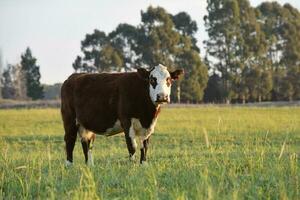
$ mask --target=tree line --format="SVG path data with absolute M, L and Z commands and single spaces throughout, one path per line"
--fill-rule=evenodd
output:
M 249 0 L 207 0 L 207 14 L 203 18 L 208 35 L 208 39 L 204 41 L 205 56 L 201 59 L 200 50 L 195 35 L 198 29 L 197 24 L 187 12 L 180 12 L 174 15 L 169 13 L 162 7 L 150 7 L 145 11 L 141 11 L 141 22 L 136 26 L 124 23 L 118 25 L 114 30 L 109 33 L 96 29 L 91 33 L 86 34 L 81 43 L 81 55 L 77 56 L 73 63 L 73 69 L 77 72 L 127 72 L 134 71 L 139 67 L 149 68 L 160 63 L 170 67 L 170 70 L 183 67 L 185 74 L 172 88 L 172 102 L 194 103 L 205 102 L 223 103 L 292 100 L 300 100 L 300 12 L 290 4 L 281 5 L 275 2 L 265 2 L 256 7 L 251 6 Z M 39 68 L 36 64 L 36 59 L 32 56 L 29 47 L 22 56 L 22 62 L 18 65 L 8 67 L 3 73 L 2 84 L 9 87 L 2 87 L 2 94 L 17 98 L 24 96 L 34 99 L 42 98 L 44 94 L 39 83 L 40 79 Z M 51 96 L 55 96 L 54 92 L 59 92 L 59 84 L 54 87 L 48 87 Z
M 218 101 L 225 102 L 235 101 L 240 102 L 270 100 L 274 101 L 281 100 L 295 100 L 300 99 L 300 12 L 289 4 L 282 6 L 276 2 L 265 2 L 257 7 L 252 7 L 248 0 L 207 0 L 208 5 L 207 8 L 208 13 L 204 18 L 206 30 L 210 38 L 205 42 L 206 52 L 206 63 L 211 73 L 204 99 L 207 101 Z
M 30 48 L 27 48 L 25 52 L 21 56 L 21 63 L 13 65 L 9 63 L 6 68 L 3 70 L 1 80 L 1 92 L 2 98 L 8 99 L 27 100 L 31 99 L 33 100 L 42 99 L 44 96 L 43 86 L 41 85 L 40 80 L 41 77 L 39 69 L 40 68 L 36 63 L 37 59 L 33 57 Z

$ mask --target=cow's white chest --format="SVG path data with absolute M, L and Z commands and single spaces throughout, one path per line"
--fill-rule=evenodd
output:
M 149 128 L 146 128 L 142 127 L 140 120 L 135 118 L 132 118 L 131 121 L 131 125 L 129 133 L 129 135 L 132 141 L 132 143 L 135 148 L 137 147 L 136 138 L 137 137 L 139 137 L 141 145 L 141 149 L 143 146 L 143 141 L 149 138 L 152 133 L 154 132 L 154 128 L 156 124 L 157 118 L 155 118 L 153 119 L 151 124 Z

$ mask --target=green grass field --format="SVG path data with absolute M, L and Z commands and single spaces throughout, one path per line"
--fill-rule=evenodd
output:
M 0 199 L 174 199 L 300 199 L 300 107 L 264 108 L 229 107 L 200 107 L 198 108 L 166 108 L 162 109 L 155 132 L 151 139 L 147 166 L 139 166 L 138 160 L 134 163 L 128 161 L 128 155 L 126 145 L 123 136 L 105 137 L 97 136 L 94 149 L 94 156 L 95 166 L 90 168 L 85 165 L 80 142 L 76 143 L 74 154 L 74 166 L 66 169 L 64 165 L 65 158 L 63 136 L 63 130 L 59 109 L 0 110 Z

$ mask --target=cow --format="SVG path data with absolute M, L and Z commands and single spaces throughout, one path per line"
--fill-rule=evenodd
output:
M 72 165 L 73 161 L 73 151 L 77 135 L 80 135 L 85 161 L 89 165 L 93 165 L 92 149 L 95 138 L 95 134 L 107 136 L 110 136 L 124 132 L 130 160 L 134 160 L 135 153 L 137 148 L 136 138 L 138 138 L 140 143 L 140 152 L 141 150 L 140 163 L 142 164 L 146 162 L 146 156 L 149 143 L 149 139 L 154 130 L 158 115 L 160 111 L 160 105 L 166 103 L 170 102 L 171 85 L 173 80 L 177 80 L 180 75 L 183 74 L 183 70 L 179 69 L 171 72 L 164 66 L 160 64 L 148 70 L 141 68 L 137 69 L 137 72 L 111 73 L 75 73 L 70 76 L 64 82 L 61 89 L 61 112 L 65 133 L 64 137 L 67 161 L 66 159 L 66 166 Z

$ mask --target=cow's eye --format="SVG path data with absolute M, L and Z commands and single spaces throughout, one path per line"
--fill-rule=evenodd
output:
M 157 83 L 157 79 L 155 77 L 151 76 L 150 77 L 149 82 L 155 90 Z
M 150 84 L 154 84 L 156 80 L 152 77 L 150 79 Z

